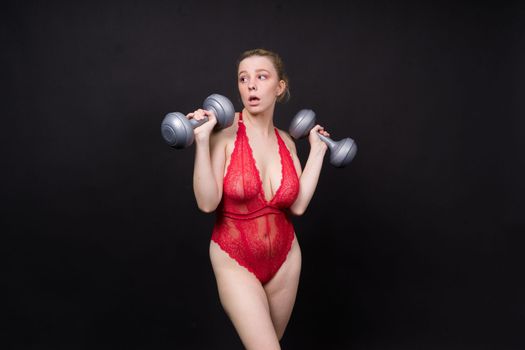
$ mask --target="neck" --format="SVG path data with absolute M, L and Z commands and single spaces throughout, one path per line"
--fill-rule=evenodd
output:
M 265 137 L 268 137 L 274 133 L 273 114 L 273 108 L 271 111 L 267 111 L 255 114 L 251 114 L 245 107 L 242 112 L 244 122 L 250 125 L 250 128 L 254 130 L 259 134 Z

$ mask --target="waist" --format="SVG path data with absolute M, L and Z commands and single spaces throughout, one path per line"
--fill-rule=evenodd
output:
M 286 217 L 286 212 L 277 208 L 269 206 L 265 206 L 249 213 L 241 213 L 233 212 L 225 210 L 220 211 L 220 215 L 233 219 L 244 220 L 248 220 L 260 217 L 261 216 L 272 214 L 285 215 Z

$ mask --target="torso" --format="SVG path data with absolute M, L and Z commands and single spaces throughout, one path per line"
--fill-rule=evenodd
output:
M 245 268 L 256 276 L 263 285 L 269 282 L 277 273 L 290 254 L 300 253 L 296 240 L 294 228 L 288 210 L 297 198 L 299 191 L 300 163 L 296 156 L 293 141 L 287 133 L 276 128 L 267 138 L 258 136 L 250 126 L 239 122 L 239 116 L 237 112 L 232 126 L 212 134 L 216 137 L 213 141 L 214 152 L 224 152 L 223 195 L 217 211 L 216 219 L 211 239 L 210 256 L 215 270 L 226 266 L 230 271 L 232 266 Z M 300 269 L 300 262 L 293 260 L 288 264 Z M 235 263 L 230 259 L 218 259 L 220 252 L 224 258 L 228 256 L 237 261 Z M 219 251 L 219 246 L 225 253 Z

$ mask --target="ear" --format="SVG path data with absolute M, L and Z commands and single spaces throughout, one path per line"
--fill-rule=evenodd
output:
M 281 94 L 284 92 L 286 88 L 286 82 L 284 80 L 280 80 L 279 83 L 277 90 L 277 96 L 283 95 Z

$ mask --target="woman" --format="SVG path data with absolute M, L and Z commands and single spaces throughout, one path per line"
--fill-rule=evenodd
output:
M 237 64 L 238 86 L 244 109 L 236 115 L 232 127 L 211 133 L 217 121 L 213 112 L 200 109 L 186 116 L 199 120 L 207 116 L 209 121 L 195 129 L 196 153 L 193 184 L 198 207 L 207 214 L 217 210 L 217 217 L 209 249 L 211 262 L 216 279 L 221 304 L 232 322 L 246 349 L 280 349 L 279 341 L 283 336 L 295 302 L 301 267 L 301 251 L 289 216 L 304 214 L 316 188 L 327 146 L 318 136 L 317 131 L 326 136 L 330 135 L 317 124 L 309 133 L 310 153 L 303 172 L 297 155 L 294 141 L 287 132 L 275 128 L 273 122 L 275 103 L 284 101 L 289 95 L 289 85 L 281 58 L 275 53 L 260 48 L 242 53 Z

